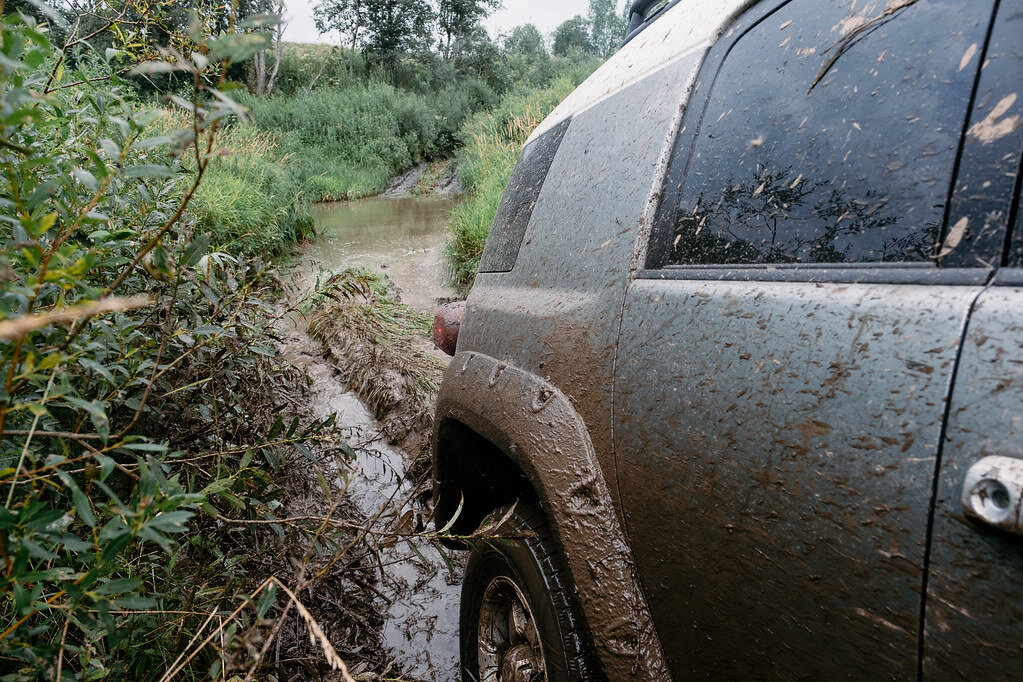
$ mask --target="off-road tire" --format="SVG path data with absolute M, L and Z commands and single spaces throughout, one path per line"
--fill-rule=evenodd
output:
M 512 583 L 526 602 L 535 623 L 543 653 L 544 676 L 536 677 L 537 681 L 570 682 L 595 679 L 579 609 L 565 561 L 542 512 L 535 506 L 520 504 L 496 532 L 494 538 L 478 542 L 471 550 L 462 587 L 460 614 L 460 661 L 462 682 L 480 682 L 479 626 L 485 595 L 491 585 Z M 510 508 L 505 507 L 496 511 L 485 523 L 502 519 Z

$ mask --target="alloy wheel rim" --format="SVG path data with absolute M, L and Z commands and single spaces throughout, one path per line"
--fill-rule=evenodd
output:
M 482 601 L 478 626 L 478 657 L 481 682 L 538 682 L 546 679 L 544 658 L 535 619 L 523 594 L 516 584 L 505 577 L 495 577 L 487 586 Z

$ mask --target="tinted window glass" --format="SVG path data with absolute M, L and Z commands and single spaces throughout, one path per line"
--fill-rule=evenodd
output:
M 513 171 L 498 208 L 480 263 L 480 272 L 509 272 L 516 262 L 519 249 L 538 197 L 555 156 L 570 122 L 568 118 L 536 139 L 525 148 Z
M 728 53 L 715 81 L 684 182 L 670 258 L 675 264 L 815 263 L 927 261 L 933 257 L 942 222 L 960 135 L 993 3 L 930 0 L 840 1 L 794 0 L 753 27 Z

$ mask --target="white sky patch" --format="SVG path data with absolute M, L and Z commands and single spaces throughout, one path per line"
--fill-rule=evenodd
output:
M 534 23 L 547 38 L 558 25 L 578 14 L 584 16 L 588 13 L 589 0 L 503 0 L 503 7 L 486 19 L 484 24 L 493 38 L 517 26 L 526 23 Z M 313 18 L 313 8 L 318 4 L 318 0 L 286 0 L 285 18 L 287 25 L 285 32 L 285 40 L 292 42 L 337 44 L 339 39 L 336 33 L 319 36 Z M 626 0 L 618 0 L 619 14 Z

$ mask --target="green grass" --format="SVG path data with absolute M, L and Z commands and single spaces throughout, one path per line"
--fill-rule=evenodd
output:
M 188 207 L 198 232 L 211 234 L 214 249 L 225 252 L 279 256 L 288 251 L 291 245 L 312 234 L 312 222 L 309 210 L 310 200 L 303 175 L 274 134 L 259 131 L 251 125 L 237 124 L 216 133 L 215 148 L 220 152 L 207 168 L 202 182 Z M 186 128 L 187 123 L 181 114 L 167 116 L 153 126 L 153 134 L 165 134 Z M 183 168 L 188 171 L 194 170 L 194 159 L 186 154 L 181 159 Z
M 432 159 L 439 154 L 437 116 L 430 102 L 421 95 L 402 91 L 384 83 L 371 82 L 340 89 L 329 88 L 285 97 L 272 97 L 264 99 L 242 98 L 250 110 L 255 126 L 276 136 L 283 151 L 290 155 L 290 163 L 302 178 L 306 193 L 311 201 L 354 199 L 378 193 L 384 189 L 389 178 L 421 161 Z

